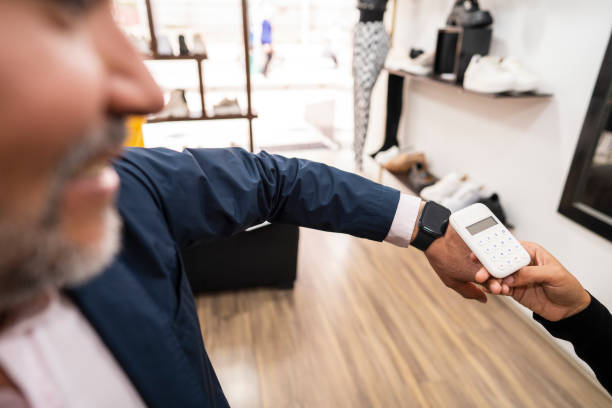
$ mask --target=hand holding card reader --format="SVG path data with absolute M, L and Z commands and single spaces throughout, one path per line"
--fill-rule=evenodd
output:
M 530 255 L 508 230 L 484 204 L 474 204 L 466 208 L 454 213 L 450 217 L 450 223 L 459 235 L 491 275 L 497 278 L 503 278 L 528 265 L 531 261 Z

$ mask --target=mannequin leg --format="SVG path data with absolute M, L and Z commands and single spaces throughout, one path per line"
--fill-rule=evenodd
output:
M 356 169 L 361 170 L 363 166 L 363 151 L 369 123 L 369 114 L 372 90 L 383 67 L 390 45 L 389 38 L 382 22 L 359 22 L 355 30 L 354 39 L 353 68 L 354 86 L 354 149 Z
M 365 144 L 365 139 L 367 134 L 370 112 L 371 88 L 366 88 L 356 85 L 354 88 L 354 138 L 353 145 L 355 165 L 357 170 L 361 170 L 363 166 L 363 148 Z

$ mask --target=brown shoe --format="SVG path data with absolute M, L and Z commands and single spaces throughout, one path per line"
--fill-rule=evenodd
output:
M 407 179 L 407 185 L 414 193 L 419 194 L 424 188 L 434 184 L 438 181 L 438 178 L 431 174 L 428 170 L 426 166 L 420 163 L 415 163 L 410 172 Z
M 425 164 L 425 155 L 420 152 L 411 152 L 409 153 L 402 153 L 393 158 L 384 164 L 383 167 L 387 170 L 393 173 L 408 173 L 415 163 Z

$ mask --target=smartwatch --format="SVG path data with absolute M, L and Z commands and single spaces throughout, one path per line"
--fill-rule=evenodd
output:
M 447 229 L 451 212 L 449 209 L 433 201 L 430 201 L 425 204 L 418 223 L 418 228 L 419 228 L 417 236 L 412 243 L 413 246 L 425 252 L 433 242 L 444 235 Z

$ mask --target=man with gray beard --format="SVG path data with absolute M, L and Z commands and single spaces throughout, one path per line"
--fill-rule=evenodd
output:
M 158 112 L 163 104 L 162 94 L 113 19 L 111 0 L 0 0 L 0 48 L 4 54 L 0 69 L 0 253 L 0 407 L 104 407 L 175 406 L 222 407 L 228 405 L 204 348 L 193 299 L 178 250 L 200 241 L 227 237 L 266 220 L 306 226 L 406 246 L 417 241 L 442 281 L 467 298 L 486 301 L 486 296 L 473 282 L 485 282 L 489 276 L 469 259 L 469 251 L 451 227 L 434 237 L 419 228 L 418 220 L 428 207 L 418 199 L 322 164 L 261 153 L 256 156 L 240 149 L 194 149 L 179 153 L 162 149 L 122 151 L 124 115 Z

